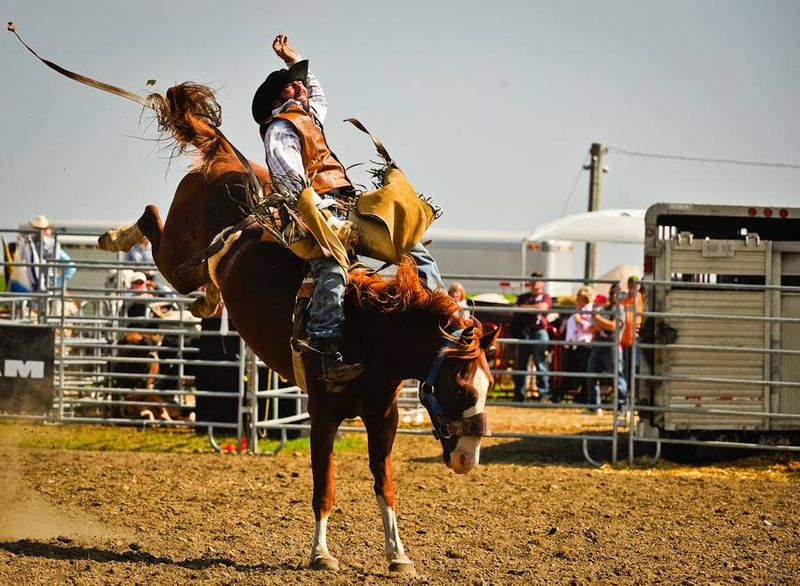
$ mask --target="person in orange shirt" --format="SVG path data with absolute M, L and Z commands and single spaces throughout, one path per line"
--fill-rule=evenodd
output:
M 625 316 L 624 328 L 621 334 L 620 343 L 623 353 L 624 364 L 626 365 L 626 370 L 625 374 L 628 381 L 631 381 L 633 372 L 638 368 L 639 360 L 638 351 L 636 356 L 633 355 L 633 343 L 638 337 L 643 320 L 642 314 L 644 306 L 640 284 L 638 276 L 632 276 L 628 278 L 627 286 L 628 290 L 627 295 L 621 302 Z

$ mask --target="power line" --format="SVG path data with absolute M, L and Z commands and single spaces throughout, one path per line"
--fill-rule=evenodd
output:
M 563 217 L 569 205 L 577 187 L 580 178 L 582 174 L 585 169 L 586 164 L 589 159 L 589 155 L 587 154 L 583 162 L 580 166 L 578 172 L 576 176 L 569 196 L 565 202 L 560 214 L 559 218 Z
M 800 164 L 752 161 L 729 159 L 722 159 L 659 154 L 632 151 L 618 147 L 608 147 L 608 151 L 619 154 L 638 157 L 698 162 L 728 164 L 777 168 L 800 169 Z

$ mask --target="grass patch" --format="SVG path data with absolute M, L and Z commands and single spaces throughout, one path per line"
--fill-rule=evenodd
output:
M 205 435 L 197 435 L 191 430 L 168 428 L 139 428 L 93 425 L 51 425 L 11 422 L 0 424 L 0 441 L 3 445 L 29 449 L 48 449 L 163 453 L 209 453 L 214 451 Z M 336 450 L 365 452 L 367 448 L 364 434 L 344 433 L 336 443 Z M 289 440 L 281 453 L 310 452 L 310 440 L 306 437 Z M 217 445 L 235 451 L 236 436 L 216 436 Z M 259 439 L 259 452 L 273 452 L 280 444 L 277 440 Z

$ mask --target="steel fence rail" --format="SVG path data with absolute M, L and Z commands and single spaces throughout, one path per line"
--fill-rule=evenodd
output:
M 18 313 L 9 323 L 39 323 L 53 326 L 56 332 L 54 408 L 49 414 L 24 415 L 0 414 L 0 418 L 34 419 L 62 423 L 95 423 L 136 426 L 166 426 L 207 429 L 213 447 L 215 429 L 236 432 L 238 452 L 242 449 L 242 438 L 249 437 L 248 450 L 258 452 L 259 432 L 280 429 L 282 447 L 290 430 L 308 431 L 305 395 L 297 387 L 280 390 L 272 376 L 266 385 L 259 385 L 258 370 L 266 366 L 239 342 L 240 352 L 236 361 L 205 359 L 194 341 L 220 336 L 219 332 L 202 330 L 186 308 L 198 295 L 182 295 L 155 289 L 146 299 L 136 298 L 137 290 L 125 287 L 122 275 L 124 269 L 151 270 L 155 267 L 121 262 L 76 260 L 69 263 L 28 263 L 47 273 L 48 280 L 41 291 L 3 295 L 0 302 L 38 304 L 39 312 Z M 206 399 L 229 400 L 235 413 L 234 422 L 143 419 L 137 416 L 108 416 L 112 412 L 167 408 L 196 409 L 196 403 Z M 618 413 L 618 373 L 594 373 L 551 370 L 547 376 L 606 380 L 610 384 L 612 404 L 521 404 L 526 408 L 560 409 L 609 408 Z M 199 389 L 195 375 L 183 372 L 190 367 L 236 369 L 239 388 L 220 391 Z M 431 433 L 414 385 L 404 388 L 398 403 L 410 422 L 426 421 L 422 428 L 402 427 L 398 433 L 420 435 Z M 613 444 L 612 458 L 615 462 L 620 422 L 615 415 L 612 429 L 601 435 L 543 435 L 497 431 L 496 437 L 530 439 L 553 437 L 585 442 L 601 441 Z M 619 331 L 609 342 L 569 343 L 557 339 L 544 342 L 503 336 L 498 342 L 508 346 L 546 346 L 549 350 L 569 346 L 612 348 L 617 359 Z M 129 317 L 121 309 L 130 301 L 171 307 L 179 317 L 173 319 L 148 315 Z M 68 289 L 62 273 L 67 266 L 75 267 L 86 276 L 96 275 L 97 286 L 87 285 Z M 496 310 L 524 314 L 558 313 L 566 316 L 587 311 L 558 307 L 546 312 L 534 309 L 509 307 Z M 124 341 L 126 336 L 160 336 L 169 341 L 144 345 Z M 495 370 L 493 374 L 534 376 L 538 373 L 527 369 Z M 618 321 L 620 313 L 619 301 L 614 308 L 594 311 Z M 156 360 L 160 372 L 125 371 L 153 365 Z M 491 400 L 490 405 L 520 406 L 516 402 Z M 344 425 L 342 431 L 365 431 L 362 426 Z M 291 406 L 287 416 L 277 402 L 288 402 Z M 492 314 L 496 308 L 482 307 L 477 310 Z M 106 271 L 117 271 L 108 282 Z M 580 286 L 582 280 L 569 280 Z M 595 463 L 585 451 L 588 461 Z

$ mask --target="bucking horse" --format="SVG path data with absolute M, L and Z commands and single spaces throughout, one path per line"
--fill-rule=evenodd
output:
M 484 415 L 487 393 L 494 382 L 484 352 L 494 344 L 498 331 L 484 332 L 478 320 L 461 318 L 458 305 L 443 291 L 430 291 L 424 287 L 410 258 L 403 261 L 391 281 L 361 270 L 351 271 L 345 302 L 346 325 L 344 351 L 365 365 L 364 373 L 338 394 L 327 391 L 317 365 L 306 379 L 311 430 L 311 449 L 315 527 L 310 566 L 316 569 L 337 569 L 338 563 L 327 549 L 325 524 L 334 504 L 334 439 L 342 421 L 360 416 L 368 434 L 369 463 L 385 532 L 385 551 L 391 572 L 414 571 L 399 536 L 395 513 L 396 495 L 392 479 L 391 453 L 398 426 L 398 396 L 404 379 L 424 380 L 433 390 L 428 404 L 443 450 L 443 462 L 458 473 L 465 473 L 478 464 L 481 439 L 488 429 L 464 423 Z M 198 114 L 195 101 L 200 87 L 187 83 L 169 89 L 163 102 L 175 138 L 195 145 L 201 158 L 197 166 L 182 179 L 163 225 L 157 208 L 149 204 L 135 225 L 105 233 L 99 243 L 106 250 L 126 250 L 144 235 L 151 241 L 156 266 L 177 291 L 187 294 L 202 286 L 211 287 L 207 262 L 178 278 L 176 271 L 186 260 L 205 248 L 218 233 L 242 220 L 234 193 L 243 189 L 245 170 L 228 143 Z M 256 229 L 245 232 L 215 266 L 216 281 L 227 309 L 242 338 L 266 364 L 290 380 L 295 381 L 290 344 L 295 297 L 306 273 L 303 260 Z M 266 187 L 270 176 L 265 168 L 249 162 Z
M 458 306 L 443 290 L 431 291 L 424 287 L 410 258 L 403 260 L 392 280 L 364 270 L 352 270 L 345 299 L 346 328 L 344 351 L 365 365 L 364 373 L 338 393 L 330 393 L 321 379 L 319 361 L 311 361 L 305 380 L 311 426 L 311 450 L 315 527 L 310 562 L 312 569 L 334 570 L 339 566 L 327 547 L 327 520 L 334 503 L 334 439 L 343 420 L 360 416 L 368 433 L 368 458 L 385 534 L 385 552 L 391 573 L 414 573 L 414 568 L 400 539 L 396 515 L 396 494 L 392 478 L 391 452 L 398 426 L 398 396 L 404 379 L 421 380 L 421 397 L 429 412 L 437 439 L 441 442 L 444 463 L 456 473 L 466 473 L 478 464 L 482 436 L 490 434 L 484 410 L 488 391 L 494 384 L 485 353 L 494 345 L 498 331 L 485 331 L 477 318 L 463 318 Z M 291 343 L 296 295 L 306 274 L 305 262 L 256 225 L 246 228 L 232 247 L 212 266 L 217 287 L 210 280 L 209 263 L 204 262 L 187 272 L 177 269 L 206 249 L 218 234 L 242 221 L 241 202 L 254 173 L 266 192 L 271 188 L 268 169 L 244 159 L 219 131 L 220 112 L 210 88 L 186 82 L 139 101 L 156 111 L 161 127 L 174 137 L 178 150 L 193 149 L 197 156 L 195 165 L 180 182 L 164 224 L 156 207 L 150 204 L 132 226 L 107 231 L 99 240 L 100 247 L 112 251 L 127 251 L 144 235 L 150 240 L 157 268 L 176 290 L 185 295 L 205 286 L 206 294 L 193 309 L 208 315 L 222 297 L 241 337 L 268 366 L 295 383 Z M 123 90 L 73 74 L 74 79 L 136 100 Z M 71 73 L 46 61 L 48 65 L 65 74 Z

